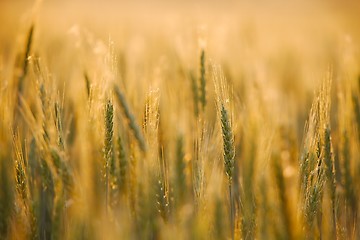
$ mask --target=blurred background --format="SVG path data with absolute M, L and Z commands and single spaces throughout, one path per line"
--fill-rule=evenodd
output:
M 247 61 L 256 61 L 258 65 L 277 64 L 284 61 L 291 65 L 300 60 L 306 73 L 315 74 L 329 64 L 328 56 L 335 62 L 341 63 L 351 57 L 359 58 L 358 44 L 360 40 L 359 26 L 360 18 L 360 4 L 356 1 L 269 1 L 264 0 L 254 1 L 98 1 L 22 1 L 0 0 L 0 19 L 1 23 L 0 34 L 1 42 L 0 48 L 1 54 L 5 59 L 11 56 L 10 51 L 23 39 L 19 37 L 28 30 L 30 23 L 36 21 L 35 44 L 50 48 L 54 45 L 63 44 L 76 45 L 75 35 L 85 32 L 106 43 L 111 39 L 119 50 L 132 55 L 135 60 L 138 54 L 159 58 L 169 53 L 168 48 L 186 62 L 192 63 L 194 52 L 204 42 L 211 58 L 229 65 L 231 71 L 238 69 Z M 64 50 L 58 47 L 50 51 L 53 56 L 62 57 L 56 50 Z M 157 56 L 143 54 L 142 51 L 151 52 Z M 163 46 L 163 52 L 156 49 L 159 45 Z M 347 55 L 351 52 L 352 56 Z

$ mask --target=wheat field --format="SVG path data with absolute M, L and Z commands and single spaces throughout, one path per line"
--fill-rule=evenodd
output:
M 22 1 L 1 0 L 0 8 L 0 239 L 360 239 L 359 221 L 360 183 L 360 4 L 355 1 L 286 1 L 280 0 L 258 1 L 129 1 Z

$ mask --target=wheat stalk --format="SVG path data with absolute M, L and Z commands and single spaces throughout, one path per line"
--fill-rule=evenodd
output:
M 224 104 L 229 102 L 227 84 L 225 83 L 225 79 L 219 67 L 214 66 L 213 69 L 215 90 L 217 95 L 217 103 L 220 120 L 221 125 L 223 148 L 223 155 L 224 167 L 226 175 L 228 180 L 230 209 L 230 223 L 232 238 L 234 238 L 235 218 L 235 206 L 233 188 L 233 183 L 232 185 L 234 170 L 235 158 L 234 136 L 233 132 L 231 119 L 228 111 Z
M 104 158 L 105 162 L 104 167 L 105 181 L 105 185 L 106 197 L 105 195 L 106 206 L 108 206 L 109 200 L 109 189 L 111 184 L 111 180 L 115 173 L 115 164 L 113 152 L 113 118 L 114 112 L 112 103 L 108 100 L 105 106 L 105 130 L 104 151 Z
M 124 114 L 128 121 L 128 124 L 134 135 L 139 145 L 141 150 L 146 153 L 146 145 L 144 137 L 139 126 L 136 122 L 135 118 L 128 105 L 124 95 L 117 85 L 115 85 L 114 88 L 115 96 L 116 96 L 119 103 L 120 104 Z
M 207 101 L 206 96 L 206 75 L 205 56 L 205 52 L 202 48 L 201 52 L 200 61 L 200 97 L 199 95 L 201 105 L 202 107 L 202 111 L 204 111 L 206 106 Z

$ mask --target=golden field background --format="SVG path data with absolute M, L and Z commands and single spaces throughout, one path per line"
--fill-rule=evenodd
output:
M 18 1 L 2 0 L 0 4 L 0 177 L 0 238 L 9 239 L 354 239 L 360 239 L 358 202 L 360 193 L 360 5 L 354 1 L 291 1 L 151 1 Z

